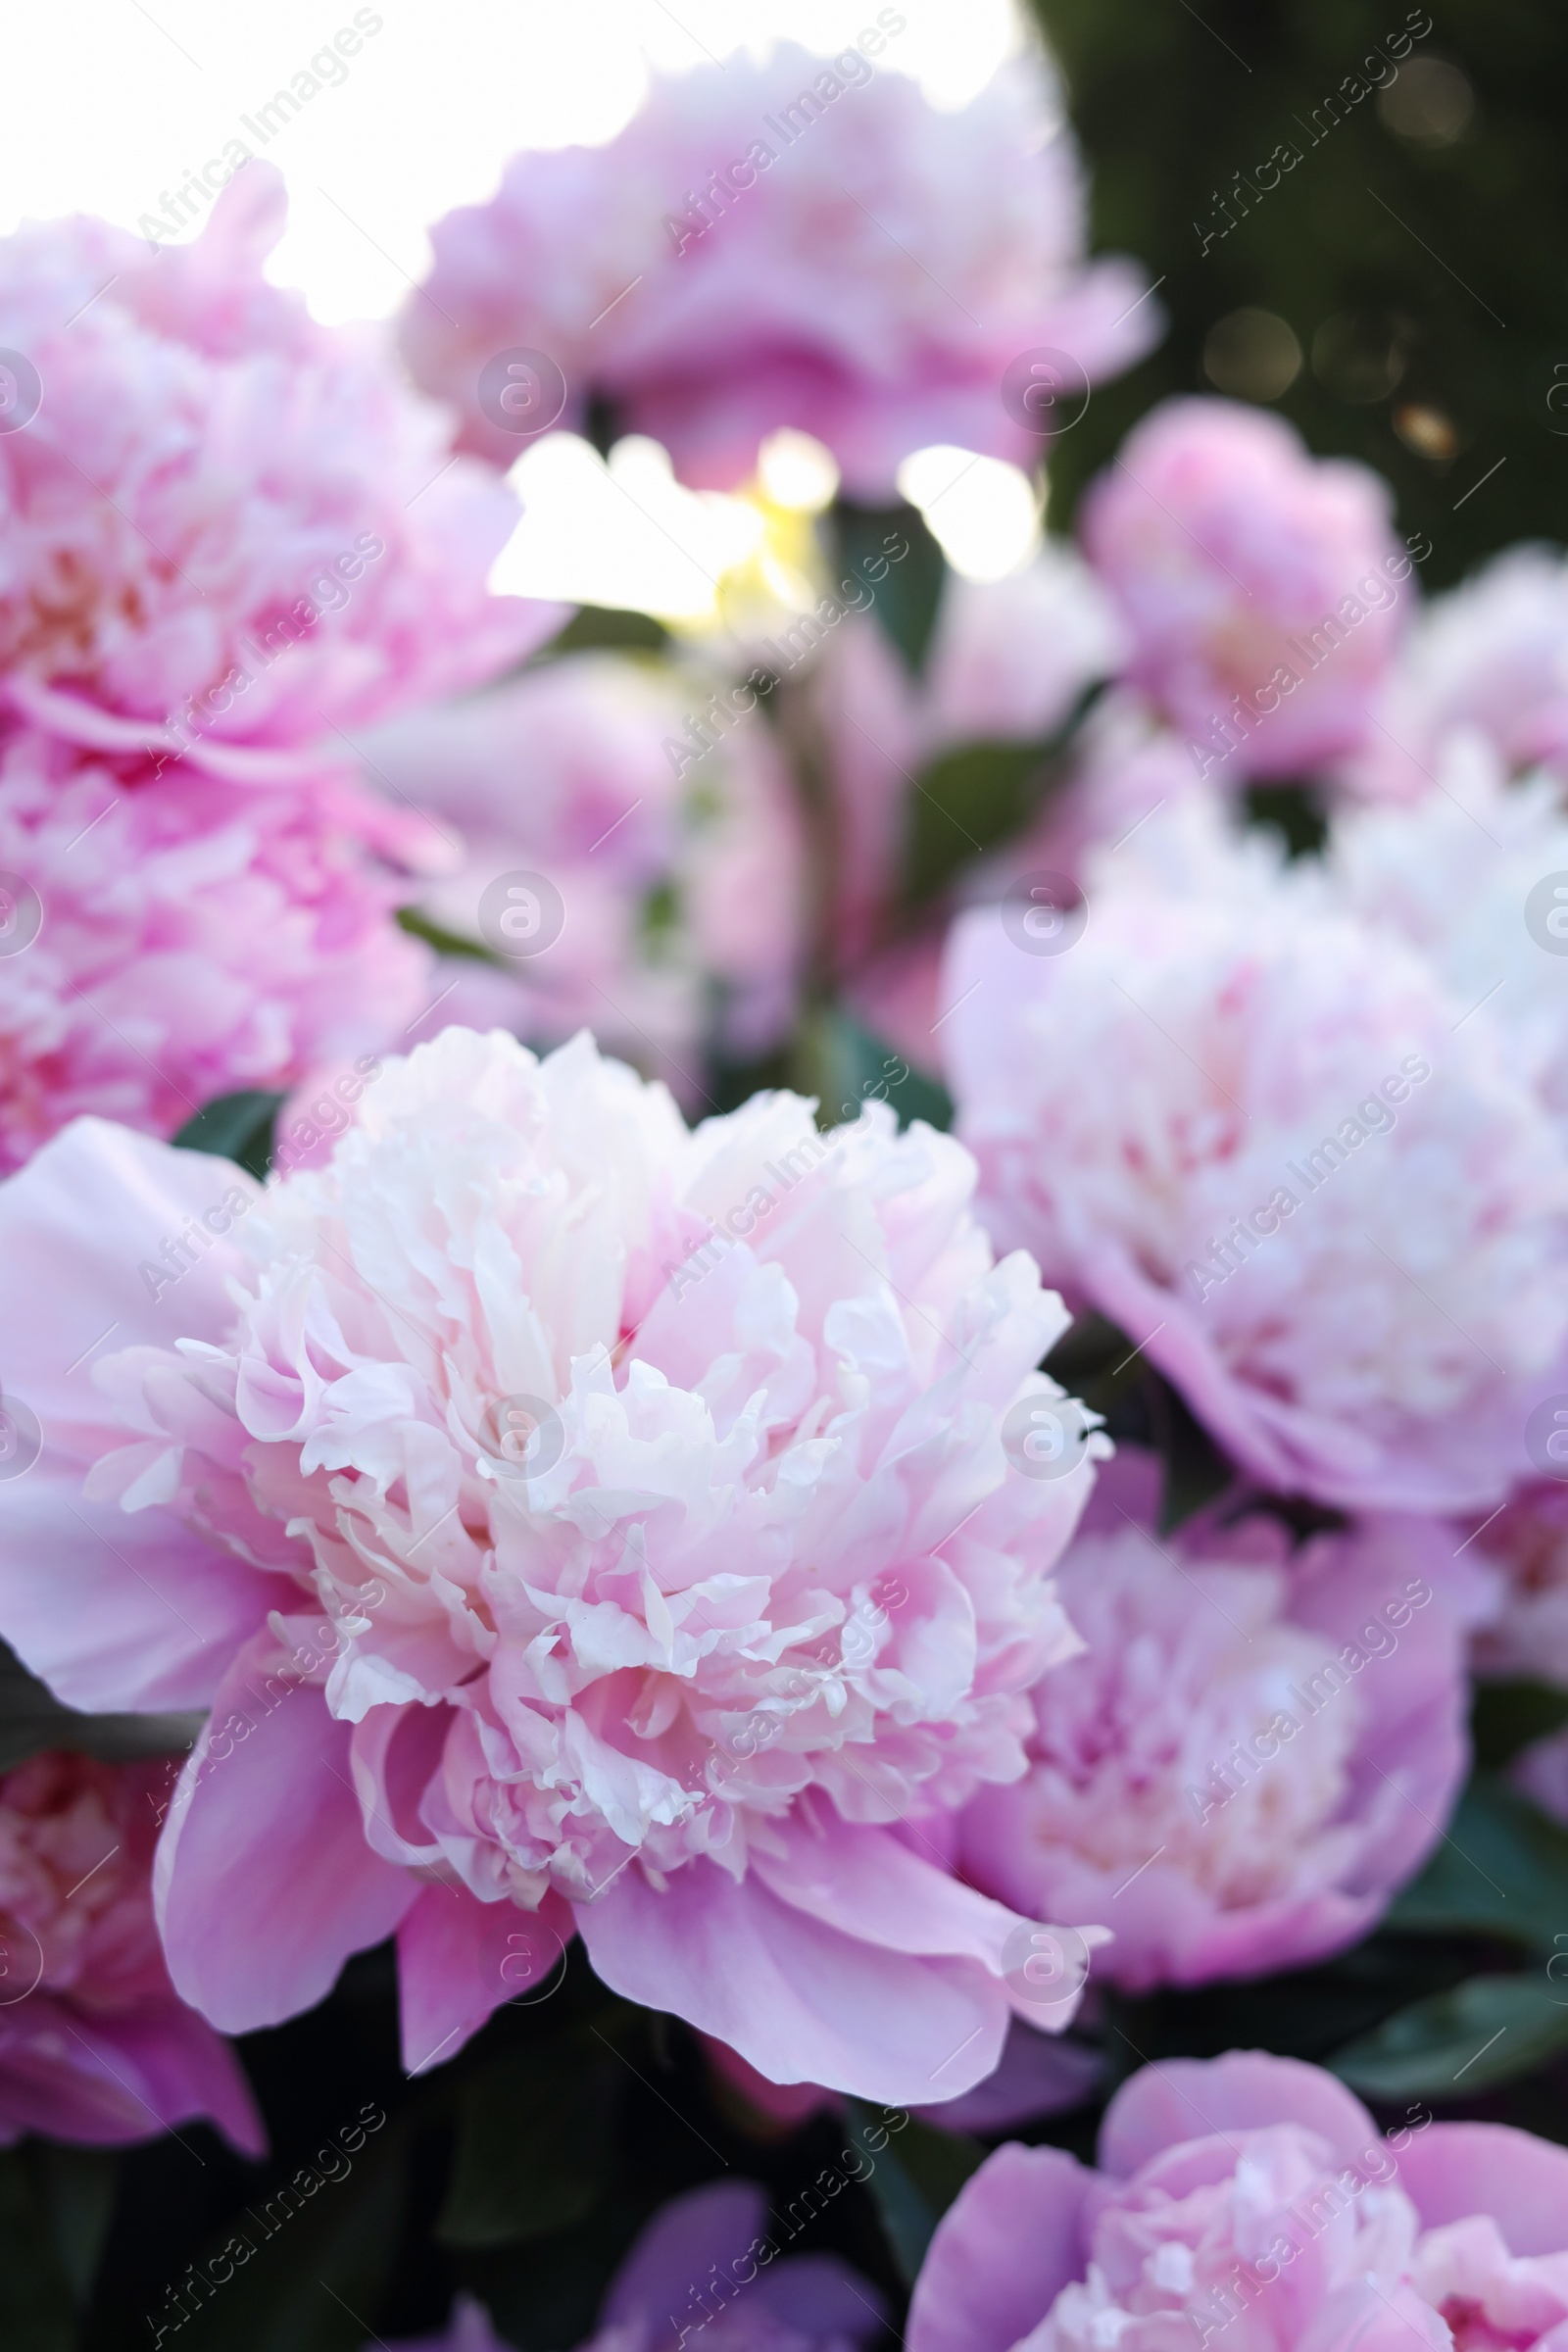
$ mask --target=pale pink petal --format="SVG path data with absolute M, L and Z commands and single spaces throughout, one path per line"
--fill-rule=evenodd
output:
M 1099 2153 L 1102 2168 L 1115 2179 L 1128 2179 L 1165 2149 L 1193 2140 L 1286 2123 L 1300 2125 L 1318 2133 L 1347 2161 L 1379 2144 L 1378 2129 L 1360 2101 L 1334 2077 L 1304 2062 L 1255 2051 L 1234 2051 L 1214 2061 L 1171 2059 L 1145 2068 L 1118 2090 L 1102 2121 Z

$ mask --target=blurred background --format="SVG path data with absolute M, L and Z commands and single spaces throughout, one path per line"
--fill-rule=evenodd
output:
M 1342 0 L 1205 0 L 1200 13 L 1180 0 L 1037 0 L 1038 19 L 1064 74 L 1069 108 L 1092 173 L 1094 244 L 1136 253 L 1159 284 L 1171 330 L 1149 360 L 1102 391 L 1054 462 L 1052 523 L 1067 521 L 1077 493 L 1150 405 L 1173 392 L 1206 389 L 1277 406 L 1319 453 L 1360 457 L 1396 485 L 1401 527 L 1432 537 L 1428 587 L 1449 584 L 1490 551 L 1521 538 L 1568 539 L 1568 161 L 1562 138 L 1568 69 L 1560 16 L 1518 0 L 1449 0 L 1432 10 Z M 1424 24 L 1395 80 L 1376 88 L 1391 42 Z M 1270 160 L 1282 143 L 1300 155 L 1266 188 Z

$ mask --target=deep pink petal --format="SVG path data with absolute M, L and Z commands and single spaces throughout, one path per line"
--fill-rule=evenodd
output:
M 265 2133 L 237 2058 L 202 2020 L 170 1997 L 122 2015 L 95 2018 L 68 1999 L 40 1992 L 0 2013 L 0 2139 L 25 2130 L 87 2145 L 121 2145 L 147 2139 L 191 2119 L 209 2116 L 241 2151 L 255 2156 L 265 2151 Z
M 938 2225 L 914 2289 L 906 2333 L 906 2352 L 1007 2352 L 1040 2322 L 1061 2288 L 1083 2276 L 1087 2259 L 1080 2219 L 1093 2177 L 1063 2150 L 1011 2143 L 997 2150 L 973 2176 Z
M 873 2101 L 908 2105 L 962 2091 L 992 2072 L 1000 2056 L 1008 2015 L 1003 1986 L 971 1961 L 910 1958 L 840 1932 L 782 1901 L 754 1876 L 738 1885 L 714 1864 L 701 1858 L 672 1873 L 663 1891 L 656 1891 L 635 1866 L 623 1871 L 595 1902 L 577 1907 L 577 1924 L 596 1973 L 613 1989 L 651 2008 L 667 2011 L 726 2041 L 767 2078 L 784 2082 L 813 2081 Z
M 277 1645 L 265 1632 L 243 1647 L 218 1691 L 211 1720 L 181 1777 L 158 1849 L 154 1893 L 171 1975 L 180 1995 L 224 2032 L 253 2031 L 311 2008 L 329 1991 L 347 1956 L 378 1942 L 395 1929 L 418 1891 L 415 1879 L 373 1853 L 367 1841 L 349 1769 L 350 1726 L 333 1721 L 318 1689 L 268 1673 Z
M 528 1913 L 507 1899 L 484 1904 L 466 1887 L 433 1883 L 420 1889 L 398 1928 L 398 1962 L 403 2062 L 411 2075 L 453 2057 L 498 2006 L 549 1978 L 575 1931 L 570 1908 L 552 1891 L 537 1911 Z

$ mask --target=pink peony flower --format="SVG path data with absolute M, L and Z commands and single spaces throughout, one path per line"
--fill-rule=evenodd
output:
M 444 1020 L 481 1015 L 535 1042 L 558 1043 L 586 1023 L 633 1059 L 650 1061 L 691 1106 L 706 1100 L 699 1075 L 709 1047 L 747 1059 L 779 1045 L 793 1016 L 804 914 L 803 848 L 791 782 L 760 712 L 735 723 L 719 747 L 699 756 L 688 730 L 713 693 L 699 674 L 596 652 L 559 660 L 479 696 L 412 716 L 365 740 L 368 778 L 460 830 L 467 857 L 424 898 L 423 910 L 448 933 L 508 953 L 484 895 L 498 877 L 520 870 L 543 874 L 559 895 L 561 933 L 540 952 L 500 970 L 449 961 L 442 979 L 459 987 L 443 1004 Z
M 1369 732 L 1371 706 L 1394 658 L 1409 598 L 1410 561 L 1390 532 L 1391 494 L 1379 478 L 1349 462 L 1314 462 L 1283 419 L 1249 407 L 1206 398 L 1168 401 L 1141 423 L 1084 503 L 1084 548 L 1121 605 L 1136 649 L 1128 672 L 1189 740 L 1201 771 L 1232 782 L 1296 775 L 1355 750 Z
M 1446 743 L 1461 731 L 1479 733 L 1511 770 L 1543 765 L 1568 772 L 1568 565 L 1555 550 L 1523 545 L 1496 557 L 1471 579 L 1428 604 L 1406 640 L 1376 707 L 1376 726 L 1348 765 L 1346 781 L 1370 799 L 1422 800 L 1437 781 Z
M 914 2292 L 906 2341 L 916 2352 L 1091 2352 L 1112 2343 L 1134 2352 L 1232 2343 L 1265 2352 L 1414 2352 L 1556 2350 L 1568 2316 L 1568 2151 L 1502 2125 L 1414 2121 L 1382 2134 L 1358 2100 L 1333 2077 L 1299 2061 L 1235 2051 L 1215 2061 L 1174 2060 L 1147 2067 L 1117 2092 L 1101 2127 L 1099 2174 L 1054 2147 L 1003 2146 L 979 2169 L 939 2225 Z
M 292 782 L 239 792 L 187 762 L 153 781 L 145 762 L 112 761 L 29 729 L 0 746 L 0 868 L 16 952 L 0 955 L 0 1167 L 15 1167 L 76 1115 L 92 1111 L 155 1133 L 172 1134 L 218 1094 L 287 1087 L 319 1062 L 368 1055 L 397 1035 L 434 992 L 430 951 L 395 927 L 390 913 L 411 888 L 390 858 L 418 854 L 416 833 L 367 801 L 349 772 L 320 763 Z
M 1568 890 L 1557 896 L 1557 882 L 1568 876 L 1568 825 L 1557 785 L 1543 775 L 1521 784 L 1507 782 L 1497 752 L 1476 737 L 1450 741 L 1440 759 L 1439 787 L 1414 804 L 1347 809 L 1337 818 L 1330 841 L 1331 867 L 1346 905 L 1367 919 L 1385 924 L 1413 945 L 1439 971 L 1456 1003 L 1456 1017 L 1483 1005 L 1497 1048 L 1568 1135 Z
M 146 2139 L 192 2118 L 207 2117 L 246 2155 L 262 2154 L 266 2138 L 243 2074 L 227 2045 L 174 1994 L 159 1944 L 150 1886 L 153 1846 L 176 1767 L 152 1761 L 109 1766 L 73 1752 L 37 1754 L 0 1780 L 0 2145 L 34 2131 L 64 2140 L 112 2145 Z
M 886 2303 L 876 2287 L 836 2255 L 790 2255 L 781 2249 L 800 2225 L 771 2221 L 763 2191 L 748 2181 L 716 2182 L 672 2200 L 646 2226 L 610 2280 L 594 2335 L 582 2352 L 676 2352 L 685 2335 L 698 2335 L 707 2352 L 852 2352 L 885 2325 Z M 391 2352 L 507 2352 L 478 2303 L 460 2294 L 449 2329 L 439 2336 L 399 2343 Z M 845 2150 L 846 2180 L 862 2178 L 863 2156 Z
M 193 244 L 166 250 L 89 218 L 26 226 L 0 243 L 0 342 L 26 364 L 11 408 L 42 395 L 30 421 L 0 435 L 0 681 L 16 709 L 97 750 L 153 752 L 233 777 L 276 772 L 291 748 L 491 674 L 550 633 L 556 609 L 487 595 L 485 575 L 517 519 L 514 499 L 481 466 L 450 463 L 446 419 L 403 389 L 374 342 L 316 325 L 299 297 L 269 285 L 263 267 L 284 224 L 284 182 L 270 164 L 241 166 Z
M 762 66 L 738 53 L 714 68 L 656 79 L 641 113 L 607 146 L 518 155 L 489 205 L 459 209 L 433 229 L 434 270 L 403 319 L 403 345 L 417 381 L 462 407 L 466 445 L 506 464 L 524 446 L 484 371 L 518 352 L 542 355 L 555 372 L 520 378 L 522 425 L 580 424 L 591 399 L 610 403 L 621 429 L 655 435 L 688 482 L 727 488 L 750 474 L 761 439 L 780 425 L 808 430 L 834 452 L 852 496 L 884 498 L 906 454 L 944 441 L 1014 460 L 1039 454 L 1041 433 L 1003 403 L 1003 378 L 1012 362 L 1046 346 L 1065 350 L 1091 379 L 1119 372 L 1152 346 L 1159 319 L 1134 265 L 1083 261 L 1084 204 L 1077 160 L 1044 61 L 1012 63 L 966 108 L 938 111 L 906 75 L 869 63 L 889 43 L 873 28 L 832 62 L 786 43 Z
M 1473 1647 L 1476 1667 L 1483 1674 L 1538 1680 L 1568 1689 L 1568 1487 L 1546 1479 L 1524 1484 L 1475 1537 L 1475 1551 L 1498 1572 L 1497 1606 L 1477 1634 Z
M 984 1781 L 1021 1773 L 1032 1683 L 1076 1645 L 1048 1578 L 1092 1478 L 1093 1438 L 1051 1479 L 1010 1468 L 1002 1416 L 1060 1393 L 1034 1369 L 1066 1321 L 1021 1253 L 998 1264 L 966 1206 L 975 1171 L 960 1146 L 877 1107 L 827 1139 L 801 1099 L 773 1094 L 688 1133 L 667 1095 L 578 1039 L 541 1063 L 510 1038 L 450 1031 L 379 1076 L 327 1168 L 260 1191 L 235 1168 L 84 1120 L 0 1191 L 5 1392 L 42 1424 L 47 1449 L 28 1474 L 0 1483 L 0 1631 L 68 1702 L 91 1708 L 212 1707 L 159 1848 L 159 1913 L 175 1985 L 229 2031 L 285 2018 L 323 1996 L 347 1954 L 398 1931 L 406 2058 L 416 2070 L 449 2054 L 502 2000 L 548 1972 L 575 1929 L 605 1983 L 727 2041 L 763 2074 L 907 2103 L 960 2093 L 997 2064 L 1027 1922 L 956 1881 L 934 1829 Z
M 1197 802 L 1151 817 L 1130 840 L 1086 861 L 1087 904 L 1065 911 L 1014 900 L 959 918 L 950 946 L 943 1039 L 962 1136 L 981 1161 L 984 1214 L 1000 1246 L 1031 1248 L 1052 1280 L 1100 1306 L 1164 1371 L 1239 1465 L 1263 1483 L 1353 1508 L 1431 1511 L 1496 1503 L 1527 1464 L 1527 1412 L 1568 1337 L 1568 1172 L 1551 1120 L 1511 1069 L 1486 1013 L 1460 1002 L 1395 932 L 1354 918 L 1320 870 L 1283 866 L 1261 839 L 1229 840 L 1212 808 Z
M 1294 1559 L 1278 1521 L 1252 1517 L 1231 1536 L 1211 1528 L 1160 1542 L 1141 1523 L 1153 1488 L 1119 1458 L 1095 1505 L 1096 1531 L 1080 1531 L 1059 1571 L 1063 1600 L 1087 1649 L 1041 1684 L 1027 1778 L 978 1792 L 963 1816 L 959 1849 L 967 1877 L 986 1890 L 1039 1916 L 1103 1918 L 1115 1932 L 1101 1968 L 1131 1991 L 1305 1965 L 1359 1938 L 1424 1858 L 1450 1809 L 1468 1763 L 1463 1634 L 1474 1596 L 1456 1582 L 1451 1540 L 1437 1521 L 1388 1521 L 1311 1540 Z

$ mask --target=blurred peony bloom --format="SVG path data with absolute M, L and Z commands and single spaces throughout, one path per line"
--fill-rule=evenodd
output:
M 1391 494 L 1379 477 L 1349 462 L 1313 460 L 1283 419 L 1240 404 L 1198 397 L 1167 402 L 1142 422 L 1085 501 L 1082 533 L 1086 553 L 1118 601 L 1135 643 L 1128 680 L 1144 689 L 1190 744 L 1200 772 L 1226 783 L 1298 776 L 1355 750 L 1370 732 L 1372 704 L 1394 659 L 1410 599 L 1411 561 L 1390 531 Z
M 93 1112 L 159 1135 L 173 1134 L 214 1097 L 246 1089 L 286 1089 L 318 1064 L 373 1054 L 434 995 L 430 951 L 398 929 L 390 915 L 412 887 L 396 861 L 419 858 L 426 836 L 363 794 L 350 770 L 319 761 L 292 781 L 240 792 L 185 762 L 154 780 L 147 762 L 105 759 L 32 729 L 0 746 L 0 1167 L 15 1167 L 76 1115 Z
M 1016 899 L 961 916 L 950 944 L 943 1038 L 962 1137 L 982 1163 L 982 1209 L 998 1246 L 1030 1248 L 1053 1282 L 1102 1309 L 1171 1381 L 1240 1467 L 1264 1484 L 1351 1508 L 1431 1511 L 1497 1503 L 1527 1464 L 1525 1421 L 1568 1336 L 1568 1172 L 1551 1120 L 1511 1068 L 1486 1011 L 1465 1006 L 1395 931 L 1355 918 L 1320 870 L 1284 866 L 1261 838 L 1229 839 L 1213 807 L 1190 801 L 1086 860 L 1086 903 L 1066 912 Z
M 1256 1515 L 1231 1535 L 1210 1528 L 1160 1541 L 1113 1501 L 1131 1483 L 1119 1457 L 1094 1506 L 1104 1529 L 1079 1533 L 1058 1573 L 1063 1601 L 1088 1648 L 1042 1683 L 1026 1779 L 976 1794 L 962 1819 L 959 1849 L 966 1875 L 979 1886 L 1038 1916 L 1104 1919 L 1114 1932 L 1099 1970 L 1132 1991 L 1307 1965 L 1363 1936 L 1426 1856 L 1457 1793 L 1468 1761 L 1463 1632 L 1477 1595 L 1451 1565 L 1452 1538 L 1433 1520 L 1369 1522 L 1351 1534 L 1316 1536 L 1293 1559 L 1280 1522 Z
M 1061 1394 L 1035 1368 L 1066 1322 L 1021 1252 L 998 1264 L 968 1209 L 974 1166 L 959 1145 L 876 1107 L 825 1138 L 799 1098 L 772 1094 L 688 1133 L 668 1096 L 578 1038 L 541 1064 L 513 1039 L 455 1030 L 382 1071 L 324 1172 L 290 1175 L 264 1196 L 237 1168 L 82 1120 L 0 1192 L 7 1388 L 43 1425 L 43 1457 L 0 1488 L 0 1631 L 69 1703 L 93 1708 L 211 1707 L 159 1849 L 159 1915 L 175 1985 L 231 2031 L 289 2017 L 323 1997 L 347 1955 L 398 1931 L 406 2061 L 416 2071 L 451 2054 L 499 2003 L 549 1973 L 574 1930 L 610 1986 L 727 2041 L 762 2074 L 909 2103 L 958 2095 L 995 2067 L 1015 1996 L 1036 2023 L 1065 2024 L 1074 2002 L 1012 1987 L 1025 1921 L 953 1878 L 936 1828 L 985 1781 L 1022 1773 L 1033 1683 L 1077 1644 L 1049 1582 L 1105 1443 L 1090 1437 L 1054 1478 L 1013 1468 L 1001 1420 Z M 113 1325 L 118 1346 L 73 1373 Z
M 30 420 L 0 435 L 0 691 L 22 713 L 94 749 L 181 760 L 232 779 L 277 774 L 297 747 L 491 674 L 528 650 L 560 621 L 557 609 L 488 595 L 485 576 L 516 521 L 516 501 L 482 466 L 450 462 L 447 419 L 402 387 L 376 341 L 316 325 L 299 296 L 271 287 L 262 270 L 285 221 L 284 182 L 272 166 L 252 160 L 235 172 L 194 244 L 166 249 L 88 218 L 26 226 L 0 242 L 0 342 L 30 368 L 40 399 Z
M 1439 777 L 1445 744 L 1458 732 L 1477 732 L 1493 747 L 1506 768 L 1517 771 L 1541 765 L 1568 774 L 1568 564 L 1557 550 L 1524 545 L 1502 553 L 1471 579 L 1428 604 L 1403 645 L 1375 710 L 1377 725 L 1346 768 L 1346 782 L 1369 800 L 1422 800 Z
M 1473 1644 L 1475 1666 L 1482 1675 L 1530 1679 L 1568 1689 L 1568 1487 L 1546 1478 L 1522 1485 L 1475 1538 L 1475 1552 L 1498 1573 L 1496 1603 L 1478 1632 Z
M 618 429 L 654 435 L 690 484 L 727 489 L 751 474 L 761 440 L 784 425 L 808 431 L 832 451 L 852 497 L 889 498 L 903 457 L 941 442 L 1013 460 L 1037 456 L 1044 436 L 1004 403 L 1004 377 L 1013 362 L 1046 348 L 1066 354 L 1089 380 L 1119 372 L 1150 349 L 1160 323 L 1139 269 L 1124 260 L 1084 263 L 1085 207 L 1078 162 L 1044 60 L 1010 63 L 973 102 L 956 112 L 934 109 L 909 77 L 869 61 L 896 40 L 873 28 L 832 61 L 785 43 L 761 66 L 737 53 L 719 66 L 656 79 L 641 111 L 610 145 L 518 155 L 490 204 L 459 209 L 433 229 L 434 269 L 403 316 L 403 345 L 416 381 L 463 410 L 465 446 L 509 465 L 527 430 L 581 425 L 591 403 L 609 403 Z
M 364 740 L 368 778 L 460 829 L 467 856 L 421 900 L 422 909 L 443 931 L 507 954 L 510 944 L 487 911 L 486 893 L 499 877 L 521 870 L 542 875 L 559 896 L 560 936 L 502 968 L 450 959 L 431 994 L 442 998 L 442 1019 L 503 1024 L 533 1043 L 558 1044 L 586 1024 L 629 1058 L 650 1063 L 690 1108 L 705 1102 L 700 1074 L 709 1050 L 748 1060 L 779 1045 L 793 1018 L 805 908 L 803 848 L 793 788 L 752 686 L 719 700 L 704 676 L 605 652 L 564 658 L 481 695 L 407 718 Z
M 1331 869 L 1344 903 L 1366 920 L 1382 923 L 1410 943 L 1441 974 L 1455 1002 L 1456 1016 L 1481 1007 L 1515 1075 L 1537 1095 L 1568 1137 L 1568 826 L 1558 787 L 1545 775 L 1510 784 L 1494 748 L 1474 733 L 1449 738 L 1438 759 L 1437 787 L 1416 804 L 1341 810 L 1328 843 Z
M 1216 2061 L 1171 2060 L 1147 2067 L 1116 2093 L 1101 2127 L 1098 2175 L 1058 2148 L 1004 2145 L 986 2161 L 940 2223 L 914 2291 L 906 2342 L 917 2352 L 1092 2352 L 1112 2342 L 1131 2352 L 1236 2342 L 1267 2351 L 1481 2352 L 1481 2347 L 1556 2348 L 1568 2318 L 1568 2150 L 1503 2125 L 1432 2122 L 1426 2109 L 1385 2134 L 1343 2083 L 1313 2066 L 1257 2052 L 1232 2052 Z
M 150 1878 L 155 1839 L 177 1766 L 159 1762 L 108 1765 L 63 1750 L 37 1755 L 0 1778 L 0 1941 L 4 1988 L 0 1995 L 0 2146 L 33 2131 L 58 2139 L 107 2146 L 147 2139 L 193 2118 L 208 2118 L 248 2156 L 263 2153 L 266 2137 L 243 2074 L 227 2044 L 172 1991 L 155 1927 Z
M 677 2352 L 686 2335 L 698 2335 L 709 2352 L 851 2352 L 883 2329 L 886 2302 L 873 2284 L 834 2254 L 789 2255 L 787 2244 L 802 2225 L 794 2209 L 773 2223 L 763 2191 L 749 2181 L 732 2180 L 705 2186 L 671 2201 L 644 2228 L 610 2281 L 594 2335 L 581 2352 Z M 441 2335 L 397 2343 L 390 2352 L 509 2352 L 477 2302 L 460 2295 L 449 2329 Z M 847 2180 L 860 2178 L 864 2157 L 846 2149 Z

